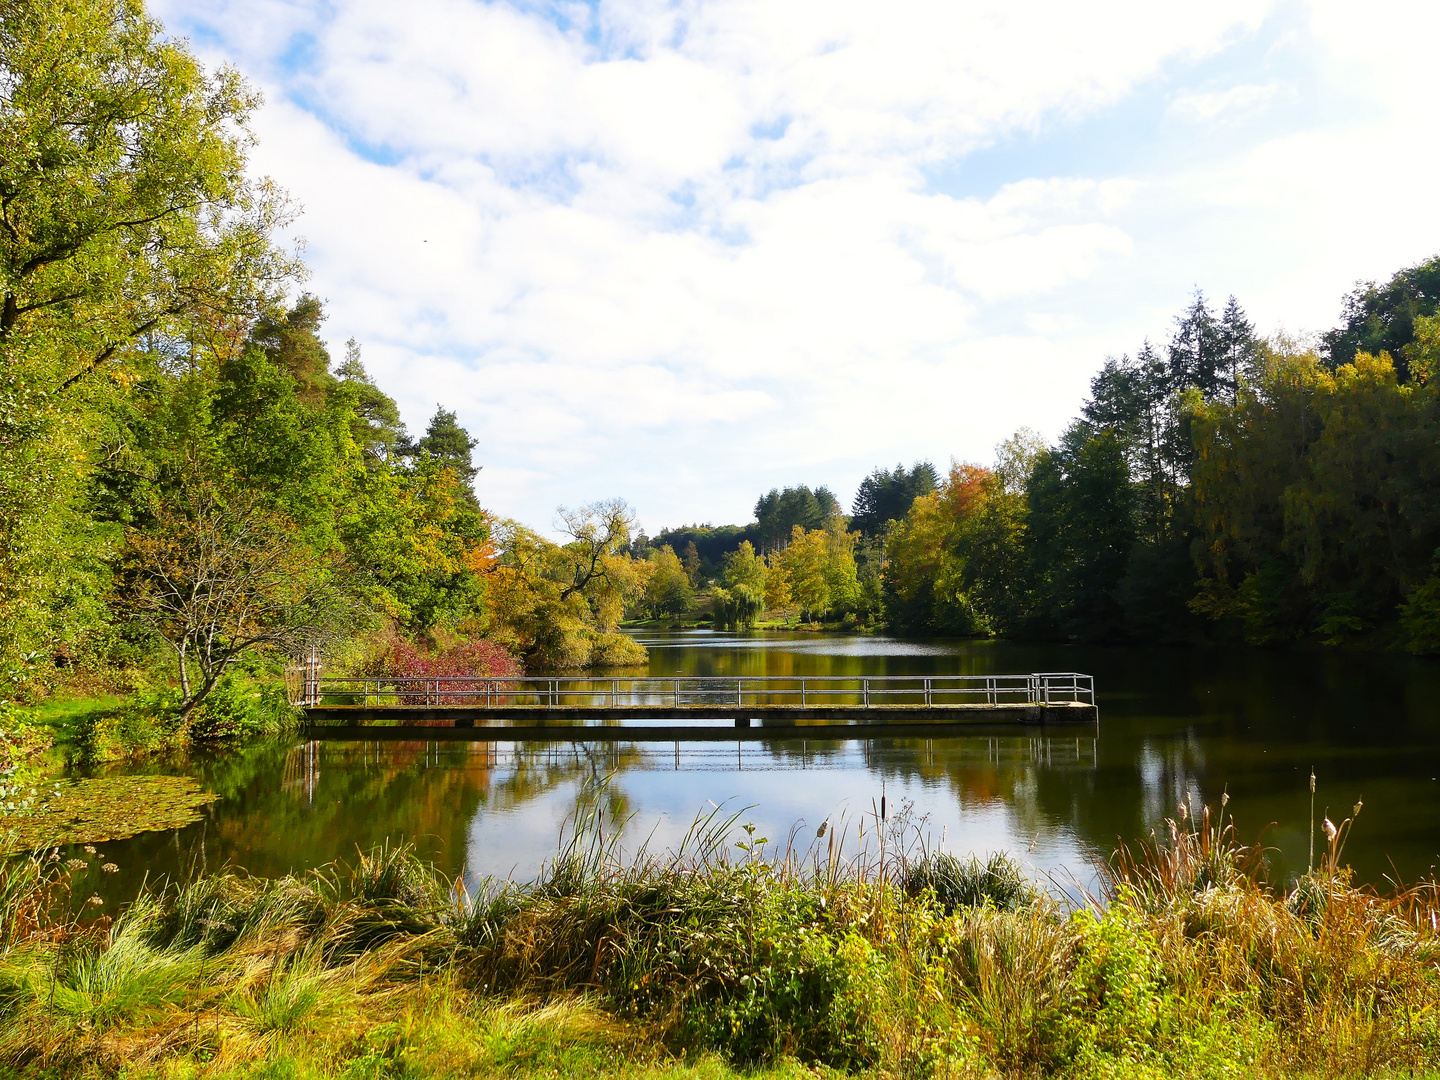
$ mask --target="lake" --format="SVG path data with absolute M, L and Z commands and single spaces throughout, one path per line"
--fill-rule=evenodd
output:
M 121 873 L 94 878 L 93 887 L 114 900 L 132 895 L 140 880 L 236 865 L 266 876 L 315 867 L 385 841 L 408 841 L 452 875 L 528 878 L 551 855 L 566 821 L 599 805 L 625 849 L 676 845 L 697 815 L 719 805 L 770 842 L 808 847 L 822 821 L 845 830 L 854 848 L 860 822 L 879 808 L 908 815 L 912 833 L 958 854 L 1007 850 L 1038 873 L 1073 889 L 1094 883 L 1093 867 L 1122 841 L 1139 838 L 1184 804 L 1193 815 L 1228 792 L 1241 837 L 1270 844 L 1282 874 L 1305 869 L 1310 769 L 1318 775 L 1316 812 L 1340 821 L 1358 799 L 1365 802 L 1345 856 L 1363 880 L 1429 875 L 1440 860 L 1440 662 L 1386 654 L 1061 646 L 792 632 L 731 633 L 703 631 L 640 631 L 652 675 L 840 675 L 967 674 L 1078 671 L 1094 675 L 1101 717 L 1098 727 L 1016 728 L 1013 734 L 913 740 L 575 744 L 276 743 L 193 755 L 187 762 L 110 768 L 116 771 L 189 771 L 222 797 L 191 827 L 101 845 Z

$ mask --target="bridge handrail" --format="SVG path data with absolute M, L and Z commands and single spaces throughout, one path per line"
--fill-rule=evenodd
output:
M 984 698 L 975 704 L 1095 704 L 1092 676 L 1076 672 L 1045 672 L 1024 674 L 960 675 L 788 676 L 318 676 L 301 704 L 320 705 L 328 698 L 360 698 L 360 707 L 471 706 L 530 708 L 581 707 L 595 708 L 777 705 L 776 697 L 799 698 L 797 705 L 836 703 L 835 698 L 857 698 L 861 707 L 879 707 L 903 695 L 927 706 L 965 704 L 955 697 Z

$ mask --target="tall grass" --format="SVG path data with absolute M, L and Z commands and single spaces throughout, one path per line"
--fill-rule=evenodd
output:
M 890 1076 L 1396 1076 L 1435 1068 L 1440 1058 L 1440 897 L 1433 883 L 1381 892 L 1353 885 L 1341 861 L 1343 834 L 1338 826 L 1318 869 L 1290 888 L 1267 881 L 1263 853 L 1238 844 L 1225 812 L 1174 821 L 1112 859 L 1104 870 L 1104 894 L 1080 905 L 1060 903 L 1004 857 L 962 860 L 926 850 L 906 818 L 869 817 L 869 844 L 843 824 L 773 843 L 719 810 L 699 819 L 675 851 L 623 851 L 602 799 L 564 834 L 555 858 L 528 884 L 487 881 L 470 891 L 394 845 L 309 874 L 266 881 L 234 871 L 148 892 L 112 922 L 66 915 L 64 869 L 43 859 L 10 861 L 0 871 L 0 1067 L 40 1075 L 114 1075 L 148 1069 L 164 1075 L 253 1075 L 263 1068 L 294 1076 L 637 1075 L 692 1069 L 718 1076 L 740 1066 L 807 1067 Z

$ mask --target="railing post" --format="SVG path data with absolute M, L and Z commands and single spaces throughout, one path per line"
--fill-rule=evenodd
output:
M 932 694 L 932 680 L 928 677 L 924 679 L 924 698 L 925 704 L 928 708 L 933 705 Z
M 864 678 L 862 681 L 862 704 L 864 707 L 868 707 L 868 678 Z
M 743 704 L 742 696 L 743 692 L 742 688 L 743 684 L 743 679 L 737 679 L 737 696 L 736 703 L 737 707 L 741 707 Z
M 803 708 L 806 703 L 806 682 L 803 677 L 800 681 L 800 688 L 801 704 Z

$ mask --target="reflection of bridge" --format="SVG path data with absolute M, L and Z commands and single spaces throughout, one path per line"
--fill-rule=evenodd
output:
M 737 729 L 749 729 L 747 738 L 834 738 L 930 737 L 1016 723 L 1096 723 L 1098 716 L 1091 676 L 1075 673 L 1003 675 L 805 677 L 535 677 L 495 678 L 444 676 L 428 678 L 322 677 L 312 668 L 296 694 L 315 738 L 526 740 L 735 739 Z M 731 721 L 728 726 L 692 723 L 713 720 Z

